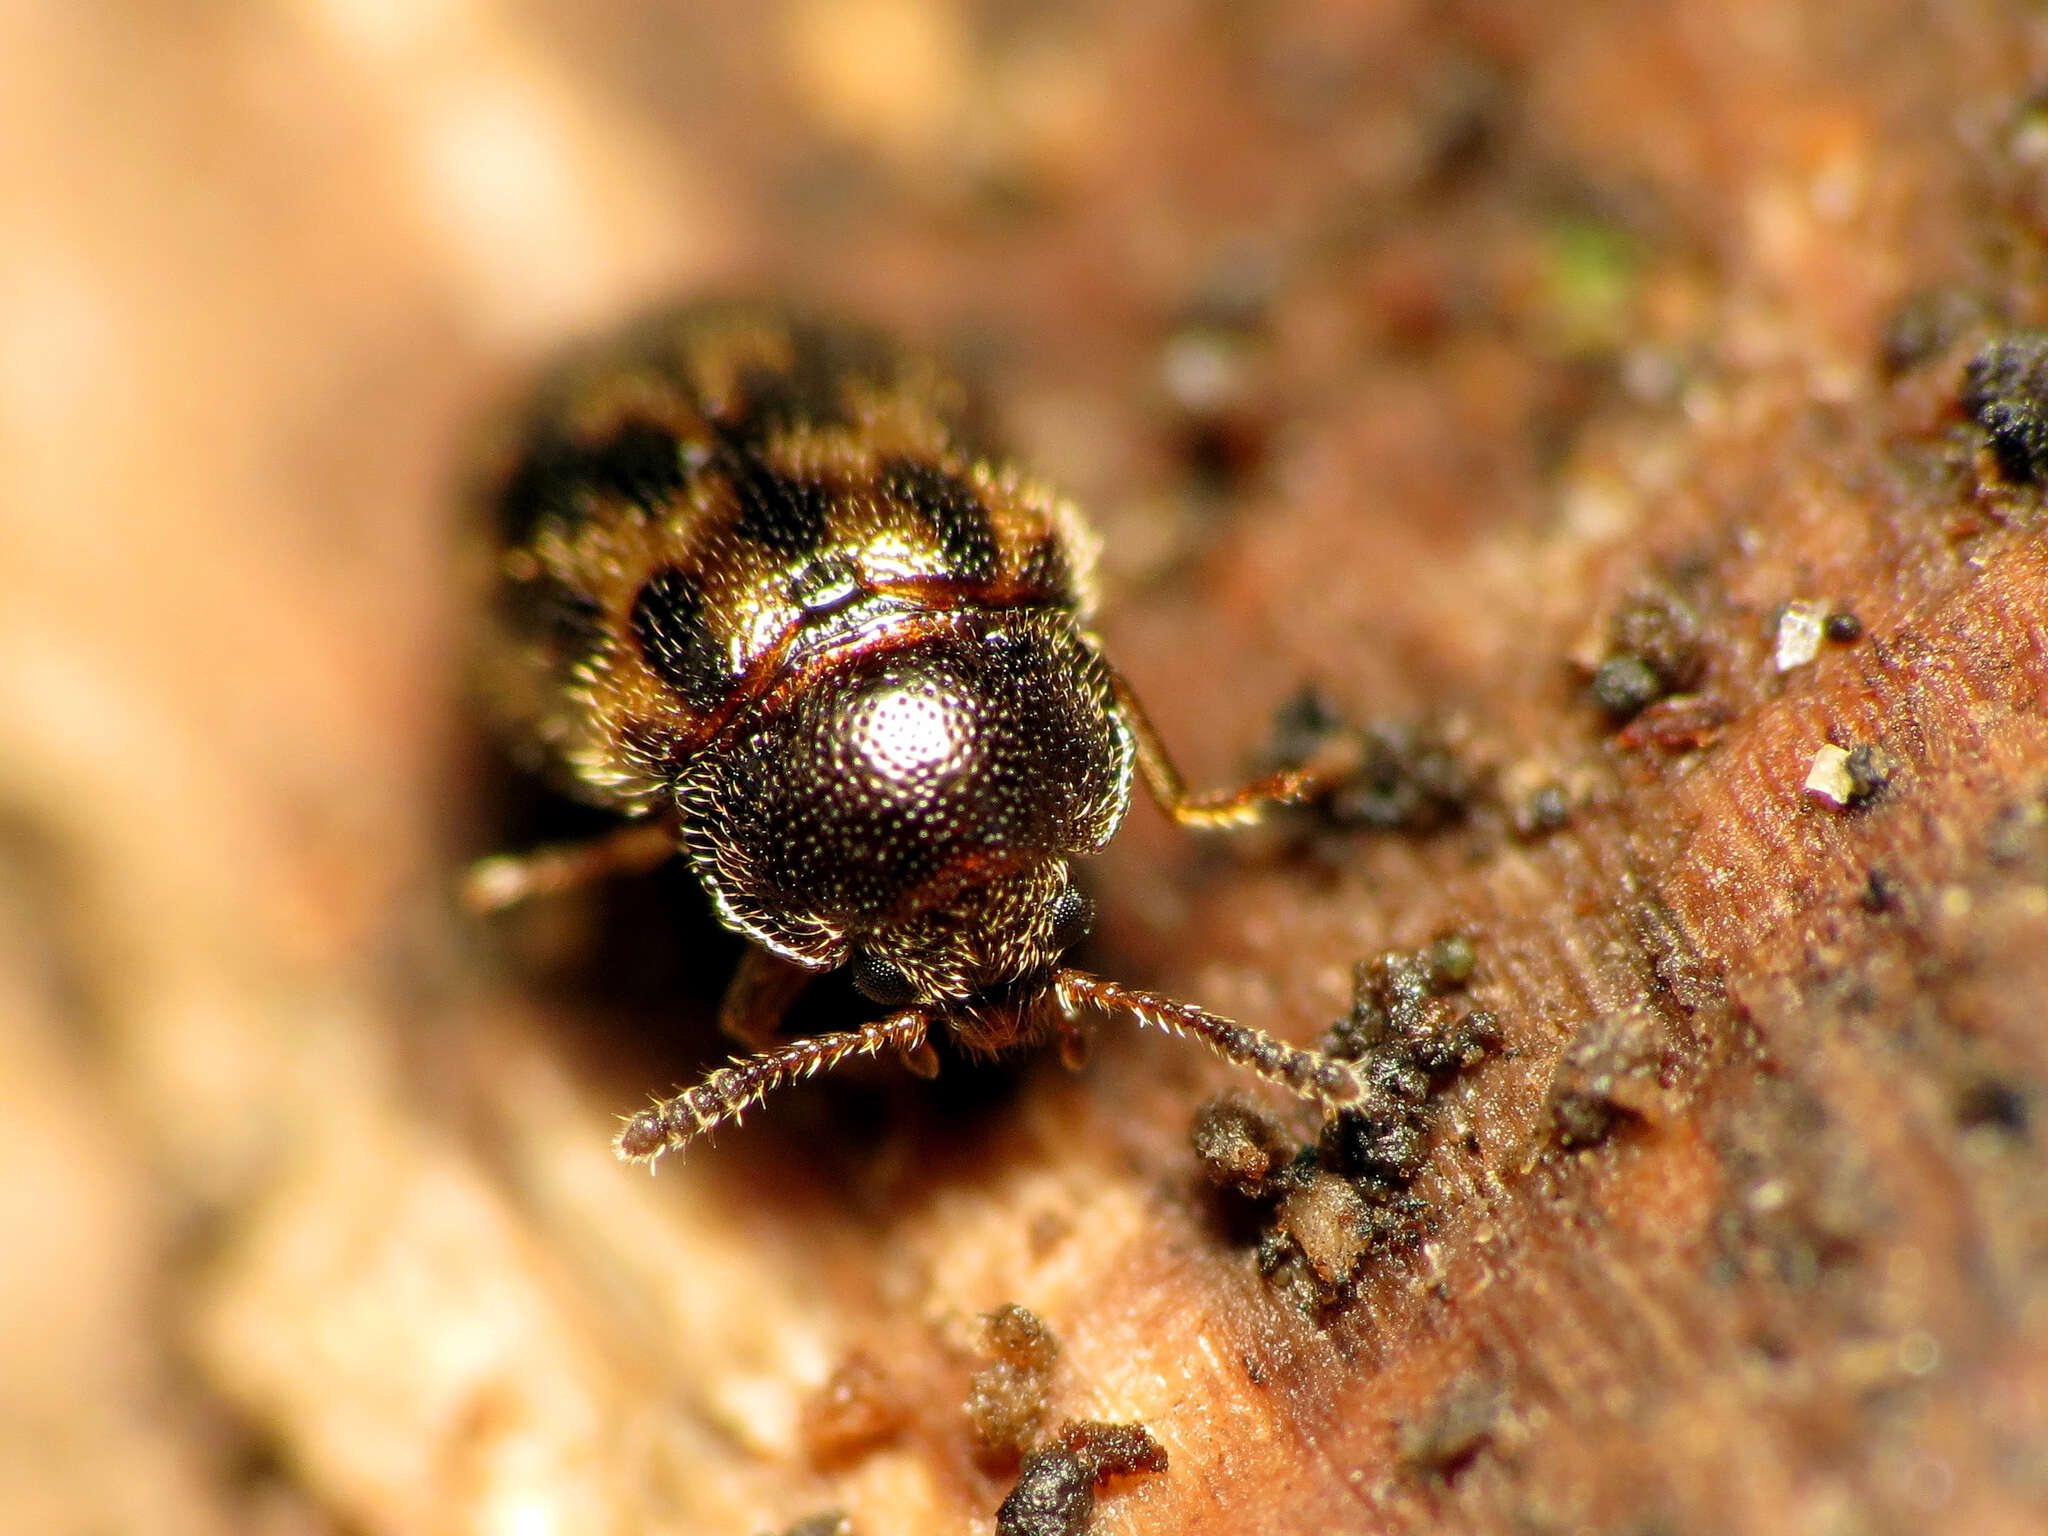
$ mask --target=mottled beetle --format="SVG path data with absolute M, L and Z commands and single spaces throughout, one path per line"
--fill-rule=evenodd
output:
M 753 941 L 720 1009 L 723 1029 L 754 1052 L 628 1119 L 616 1142 L 622 1157 L 650 1159 L 737 1115 L 779 1085 L 858 1055 L 898 1052 L 917 1071 L 937 1069 L 927 1033 L 941 1023 L 968 1050 L 992 1053 L 1053 1034 L 1078 1062 L 1081 1012 L 1092 1005 L 1192 1039 L 1296 1093 L 1334 1106 L 1378 1099 L 1358 1069 L 1169 998 L 1127 988 L 1060 964 L 1091 918 L 1069 864 L 1101 850 L 1126 814 L 1134 771 L 1173 820 L 1193 828 L 1244 825 L 1344 769 L 1340 756 L 1221 794 L 1190 794 L 1140 707 L 1091 634 L 1093 538 L 1074 508 L 981 443 L 963 389 L 930 361 L 874 332 L 731 302 L 678 309 L 569 359 L 542 385 L 490 500 L 497 546 L 486 690 L 518 740 L 576 794 L 632 818 L 607 839 L 482 861 L 470 874 L 467 897 L 480 911 L 683 854 L 726 923 Z M 809 976 L 846 964 L 863 994 L 893 1011 L 859 1029 L 781 1042 L 778 1022 Z

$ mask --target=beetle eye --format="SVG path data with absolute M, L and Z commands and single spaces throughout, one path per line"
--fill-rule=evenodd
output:
M 1078 888 L 1070 886 L 1056 901 L 1053 906 L 1050 942 L 1055 949 L 1063 951 L 1078 943 L 1087 936 L 1091 928 L 1094 914 L 1092 903 Z
M 851 978 L 856 988 L 871 1001 L 886 1007 L 900 1007 L 915 1001 L 916 987 L 910 977 L 900 966 L 867 950 L 856 952 L 851 962 Z

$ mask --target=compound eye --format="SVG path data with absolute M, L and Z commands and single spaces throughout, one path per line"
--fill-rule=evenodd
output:
M 901 1007 L 915 1001 L 916 985 L 900 966 L 867 950 L 856 952 L 851 962 L 851 978 L 856 988 L 871 1001 L 886 1007 Z
M 1050 942 L 1055 949 L 1063 951 L 1080 942 L 1091 931 L 1094 914 L 1092 903 L 1078 888 L 1070 886 L 1056 901 L 1053 906 Z

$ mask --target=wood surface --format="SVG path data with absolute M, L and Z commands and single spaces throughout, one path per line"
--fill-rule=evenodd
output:
M 1025 1306 L 1056 1338 L 1040 1436 L 1069 1420 L 1143 1423 L 1169 1465 L 1107 1486 L 1092 1531 L 1877 1536 L 2048 1528 L 2048 518 L 1957 405 L 1972 350 L 2039 322 L 2048 203 L 2048 31 L 2021 0 L 957 6 L 934 0 L 399 6 L 296 0 L 272 8 L 16 5 L 0 27 L 0 943 L 0 1528 L 18 1532 L 765 1533 L 838 1509 L 859 1536 L 992 1530 L 1015 1467 L 977 1442 L 967 1408 L 991 1309 Z M 610 1157 L 614 1117 L 718 1059 L 711 1011 L 736 952 L 682 880 L 661 876 L 480 927 L 452 899 L 465 860 L 554 824 L 468 721 L 461 492 L 485 422 L 552 346 L 662 296 L 738 288 L 849 309 L 968 359 L 1023 457 L 1087 506 L 1106 541 L 1105 642 L 1198 782 L 1253 768 L 1301 686 L 1388 741 L 1386 799 L 1236 840 L 1190 840 L 1142 805 L 1091 877 L 1101 914 L 1089 964 L 1307 1042 L 1347 1014 L 1358 961 L 1462 936 L 1499 1046 L 1433 1091 L 1409 1235 L 1332 1240 L 1352 1272 L 1316 1295 L 1258 1260 L 1279 1215 L 1213 1189 L 1190 1142 L 1200 1106 L 1237 1090 L 1307 1144 L 1313 1119 L 1174 1042 L 1108 1026 L 1081 1074 L 1046 1056 L 924 1083 L 880 1070 L 804 1087 L 653 1178 Z M 1673 644 L 1678 694 L 1623 722 L 1590 692 L 1603 662 Z M 1889 781 L 1850 807 L 1805 791 L 1824 747 L 1872 748 Z M 1861 624 L 1780 672 L 1781 611 L 1797 601 Z M 803 1017 L 818 1028 L 856 1000 L 825 990 Z

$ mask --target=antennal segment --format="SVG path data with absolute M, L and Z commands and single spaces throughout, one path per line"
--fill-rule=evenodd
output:
M 891 1014 L 860 1029 L 800 1039 L 752 1057 L 737 1058 L 685 1092 L 656 1103 L 629 1118 L 614 1140 L 614 1149 L 623 1160 L 651 1162 L 665 1152 L 678 1149 L 727 1121 L 737 1121 L 746 1110 L 783 1085 L 829 1070 L 848 1058 L 895 1052 L 915 1054 L 925 1045 L 931 1018 L 925 1008 L 913 1008 Z
M 1053 976 L 1052 989 L 1061 1012 L 1069 1021 L 1083 1004 L 1129 1015 L 1140 1023 L 1201 1044 L 1226 1060 L 1284 1088 L 1298 1096 L 1332 1108 L 1357 1108 L 1373 1114 L 1391 1113 L 1395 1106 L 1384 1090 L 1367 1078 L 1359 1065 L 1288 1044 L 1264 1032 L 1178 1000 L 1121 985 L 1078 970 L 1062 969 Z

